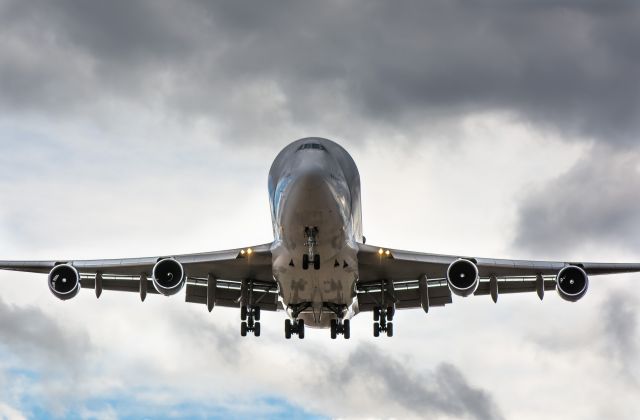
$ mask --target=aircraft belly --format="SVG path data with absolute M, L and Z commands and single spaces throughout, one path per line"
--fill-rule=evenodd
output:
M 358 276 L 357 251 L 351 223 L 351 200 L 348 186 L 343 178 L 334 175 L 339 171 L 331 169 L 330 165 L 320 166 L 308 165 L 279 190 L 277 217 L 275 222 L 276 240 L 272 249 L 274 277 L 279 285 L 282 303 L 287 309 L 302 304 L 309 307 L 300 316 L 308 326 L 323 327 L 336 315 L 327 308 L 327 303 L 350 308 L 355 298 L 355 282 Z M 320 263 L 318 268 L 314 265 L 313 257 L 319 257 Z M 305 258 L 309 263 L 303 263 Z

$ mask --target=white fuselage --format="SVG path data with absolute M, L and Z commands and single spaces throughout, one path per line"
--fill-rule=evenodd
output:
M 355 282 L 358 277 L 357 242 L 362 240 L 359 176 L 355 164 L 347 152 L 338 145 L 326 139 L 308 138 L 292 143 L 279 154 L 270 170 L 269 187 L 275 241 L 272 248 L 274 277 L 278 284 L 283 305 L 289 309 L 298 305 L 304 305 L 308 308 L 299 315 L 307 325 L 314 327 L 327 327 L 331 319 L 337 317 L 329 308 L 339 307 L 347 318 L 358 308 L 353 305 L 355 298 Z M 314 265 L 314 255 L 317 259 L 318 264 Z M 310 263 L 304 264 L 306 258 Z

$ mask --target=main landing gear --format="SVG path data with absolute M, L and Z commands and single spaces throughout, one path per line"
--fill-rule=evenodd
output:
M 324 307 L 332 312 L 336 315 L 336 318 L 330 320 L 330 325 L 331 339 L 336 339 L 337 335 L 341 334 L 346 339 L 350 338 L 350 319 L 344 319 L 345 315 L 347 312 L 347 308 L 345 305 L 341 305 L 330 303 L 324 303 Z
M 253 332 L 254 336 L 259 337 L 261 332 L 260 323 L 260 306 L 251 306 L 245 305 L 241 307 L 241 336 L 246 336 L 248 332 Z
M 300 314 L 307 309 L 311 307 L 311 303 L 307 302 L 302 303 L 289 305 L 291 319 L 285 320 L 285 338 L 290 339 L 293 334 L 297 334 L 299 339 L 304 339 L 305 328 L 304 321 L 298 318 Z
M 338 334 L 342 334 L 345 339 L 350 339 L 350 319 L 331 319 L 330 329 L 331 333 L 331 339 L 336 339 Z
M 301 319 L 296 319 L 292 321 L 291 319 L 285 319 L 285 338 L 290 339 L 293 334 L 297 334 L 299 339 L 304 339 L 305 329 L 304 321 Z
M 395 308 L 392 306 L 386 307 L 388 308 L 375 307 L 373 311 L 373 317 L 374 321 L 373 328 L 373 333 L 374 337 L 379 337 L 381 332 L 385 332 L 388 337 L 393 337 L 393 325 L 392 321 L 395 314 Z

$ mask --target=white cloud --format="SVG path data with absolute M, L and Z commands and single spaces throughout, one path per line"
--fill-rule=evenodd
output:
M 257 22 L 233 7 L 219 11 L 230 22 L 247 24 L 241 35 L 230 30 L 219 44 L 198 44 L 194 37 L 212 22 L 192 7 L 158 9 L 172 23 L 159 35 L 156 26 L 141 28 L 135 44 L 130 31 L 143 20 L 124 21 L 122 31 L 95 31 L 109 20 L 87 10 L 92 26 L 67 15 L 59 21 L 71 26 L 48 28 L 63 37 L 40 39 L 37 25 L 12 33 L 16 18 L 0 30 L 2 73 L 23 65 L 17 76 L 28 84 L 4 97 L 0 129 L 0 257 L 13 259 L 84 258 L 154 255 L 221 249 L 272 240 L 265 179 L 272 159 L 283 146 L 298 137 L 320 135 L 340 141 L 354 157 L 362 173 L 365 234 L 371 244 L 433 252 L 528 258 L 541 257 L 542 249 L 515 250 L 519 205 L 533 189 L 545 189 L 589 157 L 593 143 L 608 139 L 576 137 L 573 126 L 608 122 L 602 130 L 617 131 L 606 114 L 620 101 L 610 95 L 601 102 L 580 97 L 580 83 L 565 96 L 560 84 L 522 91 L 515 84 L 500 90 L 497 102 L 489 79 L 451 85 L 447 73 L 422 83 L 423 68 L 438 70 L 450 61 L 432 60 L 437 48 L 407 65 L 404 49 L 399 60 L 380 62 L 379 47 L 368 40 L 363 51 L 347 44 L 350 60 L 335 62 L 311 49 L 300 57 L 286 57 L 302 45 L 344 56 L 340 36 L 332 47 L 288 41 L 260 52 L 256 24 L 281 17 L 268 14 Z M 489 412 L 505 418 L 632 418 L 640 409 L 637 397 L 640 362 L 634 355 L 639 340 L 633 302 L 640 299 L 634 276 L 593 279 L 590 292 L 581 302 L 569 305 L 550 292 L 541 304 L 535 295 L 501 296 L 496 306 L 487 298 L 454 299 L 454 304 L 429 311 L 399 311 L 396 320 L 396 337 L 373 339 L 369 313 L 354 318 L 352 340 L 330 341 L 328 331 L 309 331 L 305 340 L 285 341 L 282 331 L 283 314 L 263 314 L 263 338 L 239 338 L 238 310 L 217 308 L 210 314 L 201 306 L 184 304 L 180 295 L 169 299 L 151 295 L 143 305 L 137 296 L 105 292 L 98 302 L 89 290 L 70 302 L 59 302 L 48 292 L 44 276 L 1 272 L 0 276 L 2 357 L 0 361 L 1 416 L 29 414 L 33 404 L 53 414 L 111 418 L 130 411 L 133 397 L 154 415 L 173 413 L 188 404 L 198 416 L 217 409 L 245 416 L 279 411 L 272 399 L 332 417 L 418 417 L 453 418 Z M 598 246 L 598 236 L 591 235 L 592 246 L 572 243 L 567 253 L 576 258 L 638 260 L 640 250 L 629 247 L 623 251 Z M 506 67 L 506 74 L 539 62 L 538 54 Z M 400 395 L 383 368 L 397 370 L 395 380 L 412 386 Z M 293 19 L 289 24 L 303 40 L 307 26 Z M 442 86 L 457 88 L 450 98 L 423 96 L 424 92 L 447 95 Z M 611 181 L 635 198 L 624 179 L 613 175 Z M 494 52 L 493 35 L 481 40 L 482 51 Z M 246 51 L 258 52 L 268 68 L 263 71 Z M 473 75 L 475 66 L 458 66 L 462 76 Z M 272 51 L 285 63 L 268 67 Z M 387 72 L 370 73 L 368 59 Z M 620 131 L 631 132 L 638 121 L 628 121 Z M 580 49 L 577 62 L 588 59 L 594 55 Z M 551 58 L 537 72 L 556 69 Z M 179 23 L 184 19 L 195 24 L 185 33 Z M 581 29 L 590 11 L 578 12 Z M 561 59 L 563 75 L 574 67 Z M 175 41 L 180 53 L 165 55 Z M 566 27 L 554 21 L 552 34 Z M 473 410 L 466 396 L 481 404 Z M 567 107 L 565 100 L 577 101 L 577 108 Z M 133 44 L 114 42 L 122 35 Z M 225 51 L 230 62 L 217 61 Z M 554 114 L 548 124 L 540 118 Z
M 17 409 L 1 402 L 0 403 L 0 419 L 5 420 L 23 420 L 27 418 L 26 416 Z

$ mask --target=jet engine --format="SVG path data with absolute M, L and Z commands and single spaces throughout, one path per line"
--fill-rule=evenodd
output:
M 450 289 L 453 293 L 459 296 L 466 297 L 474 293 L 478 286 L 479 282 L 479 273 L 476 264 L 471 261 L 463 259 L 456 260 L 448 267 L 447 274 L 447 282 Z
M 179 292 L 184 286 L 186 279 L 184 268 L 179 262 L 172 258 L 167 258 L 157 262 L 153 268 L 152 273 L 152 277 L 153 285 L 160 294 L 167 296 L 172 296 Z
M 48 276 L 48 283 L 50 291 L 60 300 L 67 300 L 76 296 L 79 292 L 81 287 L 80 284 L 80 276 L 77 270 L 72 266 L 68 264 L 62 264 L 54 267 L 50 272 Z
M 588 276 L 582 268 L 577 266 L 567 266 L 558 273 L 556 280 L 557 290 L 561 298 L 570 302 L 574 302 L 582 298 L 586 294 L 588 287 Z

